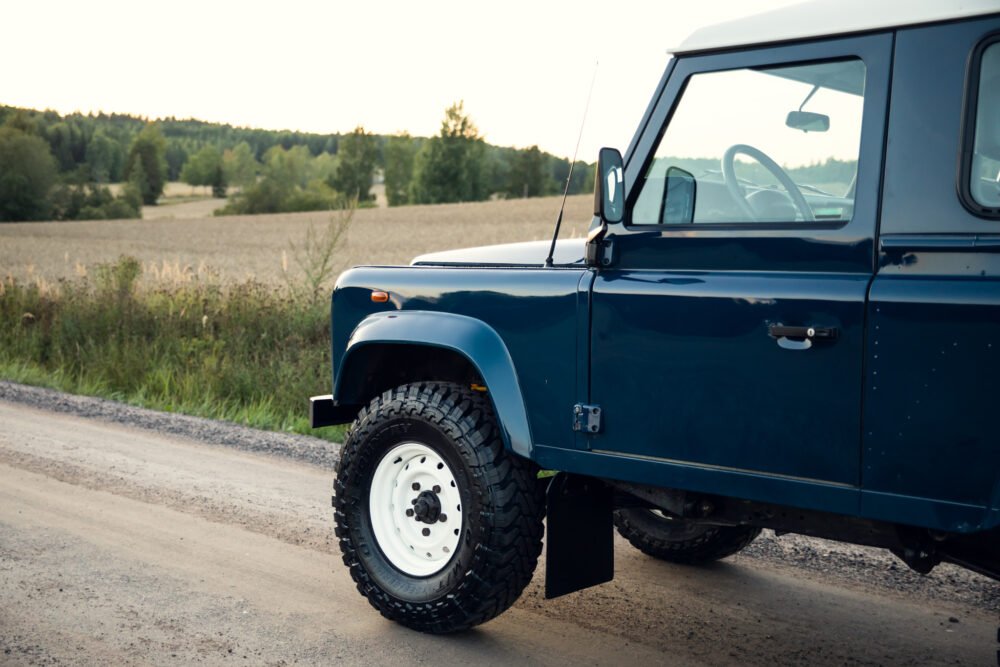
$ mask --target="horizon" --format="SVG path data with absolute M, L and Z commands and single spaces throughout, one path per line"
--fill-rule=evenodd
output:
M 0 71 L 1 104 L 61 113 L 113 113 L 159 119 L 172 117 L 241 127 L 343 135 L 360 125 L 373 134 L 390 135 L 403 131 L 425 138 L 437 134 L 446 107 L 460 100 L 487 143 L 524 149 L 534 145 L 558 157 L 572 158 L 596 62 L 600 63 L 577 159 L 592 162 L 601 146 L 627 147 L 668 60 L 667 51 L 698 27 L 791 4 L 796 0 L 717 0 L 679 9 L 629 0 L 609 11 L 596 2 L 540 4 L 519 0 L 499 10 L 472 10 L 456 0 L 416 6 L 398 1 L 376 7 L 289 0 L 279 16 L 251 3 L 177 1 L 168 12 L 137 11 L 125 0 L 102 0 L 86 5 L 55 0 L 20 4 L 7 10 L 10 25 L 45 26 L 44 38 L 29 29 L 12 32 L 0 45 L 0 56 L 21 65 Z

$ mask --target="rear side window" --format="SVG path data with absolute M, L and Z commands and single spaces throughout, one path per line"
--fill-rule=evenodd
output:
M 977 50 L 978 58 L 974 56 L 969 88 L 967 125 L 966 146 L 971 142 L 971 154 L 965 164 L 965 173 L 962 178 L 962 192 L 966 205 L 978 214 L 991 217 L 1000 217 L 1000 39 L 995 37 Z M 978 60 L 978 77 L 974 65 Z

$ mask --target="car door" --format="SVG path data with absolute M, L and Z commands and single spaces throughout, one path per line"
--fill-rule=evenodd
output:
M 865 302 L 872 274 L 892 35 L 879 34 L 814 43 L 679 58 L 625 159 L 626 220 L 608 229 L 605 264 L 596 274 L 591 295 L 590 402 L 603 408 L 601 432 L 586 438 L 583 446 L 599 453 L 660 464 L 649 481 L 662 485 L 852 513 L 858 506 Z M 683 199 L 668 183 L 668 172 L 695 181 Z
M 894 75 L 882 201 L 879 270 L 869 295 L 868 325 L 863 444 L 862 514 L 868 517 L 949 531 L 971 532 L 1000 526 L 1000 436 L 995 415 L 1000 396 L 1000 88 L 1000 15 L 992 17 L 898 30 L 894 44 Z

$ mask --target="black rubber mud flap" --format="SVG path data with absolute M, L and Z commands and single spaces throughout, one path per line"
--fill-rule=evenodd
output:
M 591 478 L 559 473 L 553 479 L 548 489 L 545 545 L 546 553 L 546 598 L 556 597 L 613 580 L 614 573 L 612 489 L 601 481 Z

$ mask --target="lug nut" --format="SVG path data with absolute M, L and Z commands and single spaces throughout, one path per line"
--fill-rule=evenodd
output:
M 406 509 L 405 513 L 407 517 L 411 517 L 414 516 L 414 510 L 412 509 Z
M 430 535 L 430 531 L 429 528 L 423 528 L 422 531 L 422 535 L 424 536 L 428 536 Z
M 417 491 L 421 490 L 419 489 L 421 488 L 419 483 L 418 482 L 414 482 L 412 485 L 412 490 Z
M 438 521 L 442 522 L 446 522 L 447 518 L 447 515 L 442 513 L 442 514 L 439 515 L 438 520 Z
M 441 487 L 438 485 L 434 485 L 432 489 L 433 493 L 438 494 L 441 492 Z

